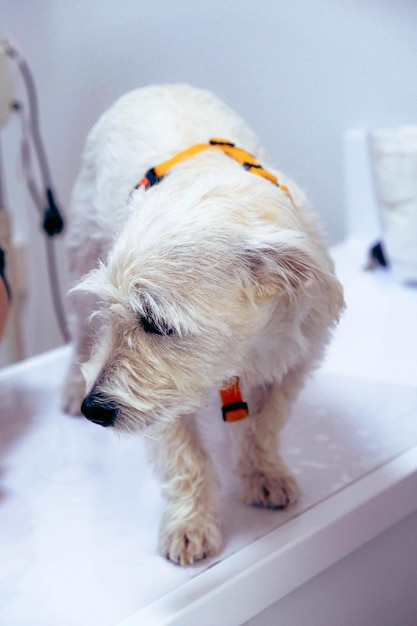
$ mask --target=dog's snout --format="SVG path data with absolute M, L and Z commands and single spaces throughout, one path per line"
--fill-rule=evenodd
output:
M 115 423 L 117 416 L 117 407 L 111 402 L 106 400 L 104 396 L 99 394 L 90 393 L 84 400 L 81 407 L 81 411 L 84 416 L 91 421 L 99 425 L 106 427 L 111 426 Z

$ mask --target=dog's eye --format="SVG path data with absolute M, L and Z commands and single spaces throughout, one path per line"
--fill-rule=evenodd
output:
M 154 320 L 151 316 L 143 316 L 140 320 L 142 327 L 146 333 L 153 334 L 162 335 L 160 336 L 172 335 L 174 332 L 173 328 L 167 323 L 163 321 L 158 321 Z

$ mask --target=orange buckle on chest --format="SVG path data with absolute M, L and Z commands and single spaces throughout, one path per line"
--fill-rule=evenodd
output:
M 248 405 L 242 399 L 242 397 L 238 378 L 234 378 L 219 392 L 222 402 L 222 408 L 223 418 L 225 422 L 235 422 L 244 419 L 249 416 L 249 412 Z

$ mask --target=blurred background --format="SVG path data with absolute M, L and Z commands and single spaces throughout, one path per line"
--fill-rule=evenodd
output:
M 148 83 L 185 81 L 213 91 L 243 116 L 263 140 L 276 165 L 294 178 L 307 192 L 323 222 L 329 245 L 342 240 L 346 234 L 345 181 L 342 138 L 349 127 L 369 128 L 415 123 L 417 103 L 417 3 L 413 0 L 279 0 L 212 0 L 203 3 L 192 0 L 71 0 L 0 0 L 0 37 L 17 47 L 31 68 L 38 92 L 40 124 L 57 200 L 65 217 L 85 138 L 98 116 L 122 93 Z M 64 343 L 52 307 L 41 221 L 24 184 L 20 144 L 22 132 L 20 117 L 13 112 L 0 129 L 3 193 L 3 203 L 11 217 L 11 237 L 14 249 L 15 297 L 14 340 L 8 332 L 0 348 L 0 366 Z M 8 67 L 13 99 L 25 101 L 22 80 L 13 62 Z M 63 292 L 66 288 L 61 235 L 54 241 Z

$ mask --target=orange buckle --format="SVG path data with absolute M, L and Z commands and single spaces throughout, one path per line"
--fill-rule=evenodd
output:
M 249 416 L 249 411 L 247 403 L 243 402 L 238 378 L 237 377 L 229 381 L 225 387 L 219 391 L 222 402 L 222 411 L 224 422 L 235 422 L 244 419 Z

